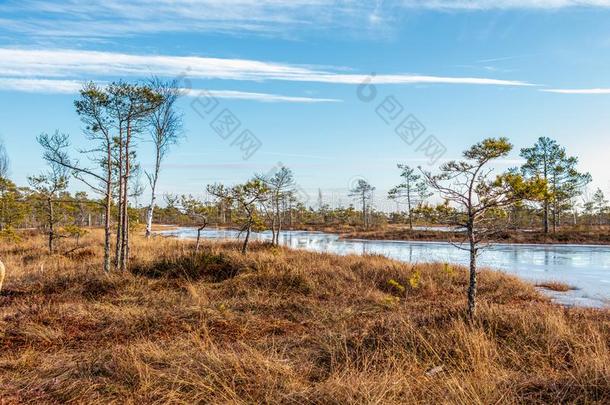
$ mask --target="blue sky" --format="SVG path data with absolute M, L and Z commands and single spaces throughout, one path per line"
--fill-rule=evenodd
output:
M 0 133 L 11 156 L 11 176 L 22 185 L 28 176 L 44 169 L 35 135 L 57 129 L 72 135 L 76 147 L 81 143 L 81 125 L 72 104 L 83 81 L 140 80 L 154 74 L 168 79 L 178 77 L 192 91 L 179 102 L 185 118 L 185 138 L 167 159 L 160 186 L 162 192 L 200 194 L 207 183 L 243 181 L 253 173 L 270 171 L 279 161 L 294 169 L 299 185 L 315 199 L 318 189 L 339 195 L 357 178 L 364 177 L 377 187 L 380 195 L 398 181 L 397 162 L 433 168 L 421 145 L 433 138 L 445 151 L 435 164 L 457 157 L 464 148 L 488 136 L 508 136 L 518 149 L 532 144 L 540 135 L 555 138 L 581 160 L 581 169 L 592 172 L 596 185 L 609 192 L 610 176 L 607 166 L 610 114 L 610 0 L 419 1 L 229 0 L 129 1 L 59 1 L 0 1 Z M 235 133 L 225 141 L 209 124 L 225 108 L 242 123 Z M 426 131 L 410 145 L 395 133 L 396 126 L 412 114 Z M 247 161 L 234 139 L 246 128 L 260 141 L 260 147 Z M 377 96 L 369 103 L 358 97 L 360 84 L 372 74 Z M 210 116 L 200 117 L 191 105 L 213 97 L 219 104 Z M 151 163 L 147 142 L 141 142 L 140 155 L 144 169 Z M 519 164 L 517 152 L 497 168 L 501 169 Z

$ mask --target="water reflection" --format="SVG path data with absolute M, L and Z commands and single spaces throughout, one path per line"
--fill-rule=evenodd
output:
M 479 260 L 480 265 L 505 271 L 533 281 L 562 281 L 579 289 L 566 294 L 554 294 L 555 298 L 567 304 L 594 306 L 602 306 L 610 300 L 610 247 L 602 246 L 562 245 L 521 245 L 499 244 L 484 250 Z M 294 248 L 339 254 L 377 254 L 399 260 L 413 263 L 424 262 L 445 262 L 464 265 L 468 265 L 468 253 L 442 242 L 381 241 L 361 240 L 344 240 L 333 234 L 304 231 L 287 231 L 282 233 L 280 240 L 282 244 Z M 237 238 L 237 231 L 222 229 L 206 229 L 201 236 L 210 239 L 220 239 Z M 196 238 L 196 229 L 181 228 L 160 233 L 185 238 Z M 253 233 L 252 238 L 256 240 L 271 240 L 271 232 Z

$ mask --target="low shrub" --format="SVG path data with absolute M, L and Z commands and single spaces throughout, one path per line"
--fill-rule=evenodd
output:
M 239 272 L 239 268 L 234 265 L 222 254 L 218 254 L 206 252 L 187 255 L 173 256 L 163 256 L 150 262 L 137 262 L 133 263 L 130 269 L 133 274 L 153 278 L 183 278 L 191 280 L 198 280 L 202 279 L 213 282 L 220 282 L 235 277 Z

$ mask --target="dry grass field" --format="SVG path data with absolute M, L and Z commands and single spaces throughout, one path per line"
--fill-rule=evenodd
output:
M 610 312 L 602 310 L 562 308 L 538 293 L 534 286 L 500 273 L 482 271 L 480 279 L 480 303 L 476 320 L 471 324 L 465 317 L 466 270 L 441 264 L 414 266 L 375 256 L 334 256 L 254 244 L 250 253 L 243 257 L 234 243 L 206 243 L 202 251 L 195 255 L 192 243 L 162 238 L 135 238 L 130 273 L 101 273 L 101 236 L 95 232 L 82 239 L 85 247 L 65 254 L 47 255 L 43 239 L 33 235 L 16 244 L 2 243 L 0 257 L 7 266 L 6 284 L 0 295 L 0 403 L 245 403 L 456 403 L 473 404 L 514 403 L 610 403 Z M 67 240 L 59 250 L 65 252 L 72 248 Z

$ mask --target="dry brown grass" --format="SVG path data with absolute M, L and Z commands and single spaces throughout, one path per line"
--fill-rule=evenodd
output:
M 554 233 L 545 234 L 541 231 L 505 231 L 497 234 L 489 241 L 497 243 L 532 244 L 581 244 L 610 245 L 610 231 L 604 227 L 594 227 L 589 229 L 571 228 L 561 229 Z M 323 230 L 327 232 L 339 232 L 343 238 L 356 239 L 383 240 L 447 241 L 452 235 L 446 232 L 427 230 L 411 230 L 405 225 L 387 225 L 381 228 L 368 230 L 358 229 L 347 229 L 339 228 L 335 230 L 328 228 Z M 463 239 L 463 234 L 453 234 L 454 239 Z
M 536 286 L 542 288 L 553 291 L 558 292 L 565 292 L 576 289 L 576 288 L 565 283 L 557 281 L 548 281 L 544 282 L 541 282 L 536 284 Z
M 480 306 L 474 325 L 464 318 L 466 275 L 463 269 L 439 265 L 411 266 L 375 256 L 342 257 L 254 245 L 249 256 L 241 256 L 233 243 L 207 243 L 201 253 L 194 257 L 191 244 L 170 239 L 135 240 L 133 274 L 104 274 L 99 271 L 101 242 L 97 233 L 85 237 L 88 246 L 67 256 L 45 254 L 43 241 L 35 236 L 19 245 L 1 245 L 0 256 L 7 266 L 7 279 L 0 300 L 0 403 L 288 403 L 593 403 L 610 402 L 610 315 L 608 311 L 564 308 L 550 303 L 530 285 L 498 272 L 481 273 Z

